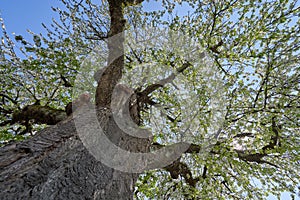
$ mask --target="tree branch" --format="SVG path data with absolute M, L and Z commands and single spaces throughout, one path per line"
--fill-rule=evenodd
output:
M 109 6 L 110 18 L 111 16 L 110 30 L 108 36 L 108 48 L 109 52 L 108 59 L 108 65 L 102 75 L 98 81 L 98 85 L 96 91 L 96 108 L 103 107 L 109 108 L 110 106 L 112 95 L 113 90 L 121 78 L 122 77 L 122 73 L 124 66 L 124 36 L 125 22 L 123 11 L 123 5 L 122 1 L 118 0 L 108 0 Z
M 16 100 L 13 99 L 7 95 L 6 94 L 0 93 L 0 97 L 1 95 L 2 97 L 7 99 L 11 101 L 13 104 L 17 105 L 18 104 Z
M 33 105 L 26 106 L 25 108 L 20 111 L 15 112 L 12 119 L 11 124 L 14 123 L 20 122 L 21 123 L 25 123 L 29 121 L 30 120 L 34 120 L 35 123 L 54 125 L 61 121 L 65 119 L 67 115 L 66 114 L 64 110 L 60 110 L 52 108 L 48 106 L 45 106 L 33 104 Z
M 142 91 L 141 92 L 137 92 L 138 98 L 139 98 L 139 102 L 146 103 L 150 100 L 149 99 L 148 95 L 155 91 L 156 90 L 163 87 L 165 84 L 170 83 L 176 78 L 177 74 L 181 73 L 186 69 L 191 66 L 193 66 L 188 62 L 186 62 L 180 67 L 176 69 L 176 72 L 171 74 L 171 75 L 164 79 L 162 79 L 157 83 L 153 83 L 155 84 L 150 85 Z
M 184 177 L 185 180 L 187 184 L 191 186 L 191 187 L 195 187 L 197 182 L 199 181 L 199 179 L 198 177 L 194 179 L 192 175 L 191 171 L 188 166 L 184 163 L 180 162 L 180 158 L 179 158 L 171 164 L 163 168 L 168 171 L 173 179 L 176 179 L 180 176 Z
M 265 151 L 267 150 L 274 149 L 276 145 L 278 142 L 278 128 L 275 123 L 275 118 L 273 118 L 272 121 L 273 132 L 275 133 L 275 136 L 271 138 L 271 139 L 270 143 L 262 148 L 263 152 L 264 153 L 260 153 L 248 154 L 244 151 L 234 149 L 237 154 L 239 159 L 240 159 L 247 162 L 255 162 L 259 164 L 268 164 L 277 168 L 278 168 L 278 166 L 268 161 L 263 160 L 263 156 L 264 157 L 268 155 Z M 199 182 L 199 177 L 195 178 L 192 177 L 192 173 L 188 167 L 185 163 L 180 162 L 180 157 L 179 159 L 175 161 L 171 164 L 163 168 L 168 171 L 169 171 L 171 176 L 173 179 L 177 179 L 179 175 L 185 178 L 186 181 L 190 186 L 195 187 L 195 186 L 198 180 Z M 183 153 L 199 153 L 202 149 L 203 148 L 199 145 L 195 144 L 190 144 L 189 148 Z M 154 143 L 151 145 L 155 148 L 153 149 L 158 149 L 166 146 L 158 143 Z M 205 166 L 204 168 L 202 177 L 204 178 L 206 177 L 207 167 Z M 213 154 L 218 154 L 218 153 L 211 149 L 210 153 Z M 217 146 L 221 144 L 222 143 L 218 142 L 214 145 Z

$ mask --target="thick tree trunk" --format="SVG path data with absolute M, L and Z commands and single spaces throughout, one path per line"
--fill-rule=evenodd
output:
M 138 177 L 138 173 L 129 173 L 120 171 L 105 165 L 91 155 L 80 139 L 83 134 L 85 139 L 90 139 L 87 132 L 92 132 L 93 138 L 97 133 L 88 129 L 94 127 L 97 119 L 93 118 L 90 110 L 84 110 L 51 127 L 41 131 L 31 138 L 25 141 L 17 143 L 12 143 L 0 149 L 0 198 L 4 200 L 9 199 L 15 200 L 20 199 L 45 199 L 49 200 L 54 199 L 102 199 L 106 200 L 113 199 L 133 199 L 134 186 Z M 125 21 L 123 15 L 123 7 L 137 3 L 141 3 L 143 1 L 131 1 L 109 0 L 109 8 L 111 20 L 111 24 L 108 42 L 109 55 L 108 58 L 108 64 L 98 82 L 98 86 L 96 92 L 96 111 L 100 125 L 103 130 L 106 137 L 116 146 L 122 151 L 143 153 L 148 152 L 151 137 L 145 138 L 132 137 L 120 129 L 112 116 L 112 112 L 120 112 L 111 107 L 112 96 L 114 88 L 118 88 L 121 95 L 129 96 L 131 100 L 138 98 L 125 86 L 117 85 L 122 76 L 122 71 L 124 67 L 124 48 L 123 46 Z M 124 111 L 129 111 L 129 119 L 138 124 L 140 120 L 137 105 L 137 100 L 134 106 L 131 102 L 130 108 Z M 87 127 L 87 131 L 77 132 L 75 121 L 82 123 L 83 126 Z M 127 99 L 119 96 L 121 101 L 116 103 L 122 107 L 125 103 L 129 106 Z M 136 166 L 140 163 L 129 163 Z M 144 169 L 144 165 L 139 169 Z
M 106 166 L 92 156 L 87 150 L 81 141 L 79 137 L 75 126 L 74 119 L 79 120 L 88 126 L 93 126 L 94 122 L 90 121 L 90 112 L 86 110 L 82 114 L 78 114 L 56 125 L 41 131 L 31 138 L 22 142 L 9 144 L 0 149 L 0 196 L 2 200 L 10 199 L 14 200 L 21 199 L 45 199 L 49 200 L 54 199 L 106 199 L 133 199 L 134 186 L 139 174 L 121 172 Z M 124 147 L 124 141 L 135 141 L 135 146 L 131 147 L 133 151 L 147 151 L 146 147 L 149 140 L 134 138 L 129 138 L 118 128 L 109 114 L 98 112 L 100 121 L 105 122 L 100 125 L 106 126 L 105 130 L 110 130 L 105 134 L 110 135 L 115 135 L 113 139 L 115 144 Z

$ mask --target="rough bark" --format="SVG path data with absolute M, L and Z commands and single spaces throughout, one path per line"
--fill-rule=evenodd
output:
M 11 122 L 12 124 L 18 122 L 22 123 L 23 122 L 27 122 L 30 120 L 34 120 L 35 123 L 54 125 L 63 120 L 66 118 L 66 114 L 64 110 L 60 110 L 54 109 L 48 106 L 37 105 L 33 104 L 34 105 L 29 105 L 20 111 L 16 112 L 13 114 L 13 118 Z
M 109 35 L 108 40 L 108 47 L 109 53 L 107 61 L 108 65 L 105 69 L 102 75 L 98 81 L 98 85 L 96 91 L 96 105 L 99 109 L 99 107 L 104 107 L 109 108 L 110 106 L 112 94 L 115 87 L 121 78 L 122 77 L 122 73 L 124 66 L 124 38 L 125 20 L 123 16 L 123 5 L 122 1 L 118 0 L 109 0 L 109 9 L 111 20 Z
M 137 180 L 138 174 L 121 172 L 113 169 L 96 160 L 87 150 L 79 138 L 76 128 L 74 124 L 74 118 L 89 126 L 93 126 L 93 122 L 89 120 L 90 112 L 86 110 L 81 113 L 44 130 L 28 140 L 21 142 L 8 144 L 0 149 L 0 195 L 1 199 L 48 199 L 113 199 L 132 199 L 134 190 L 135 181 Z M 106 126 L 105 130 L 113 131 L 114 139 L 116 144 L 124 145 L 121 141 L 129 141 L 123 132 L 116 125 L 111 117 L 109 111 L 105 113 L 98 111 L 100 121 L 102 121 L 102 125 Z M 130 146 L 131 150 L 142 152 L 146 150 L 145 140 L 143 141 L 137 138 L 131 138 L 131 142 L 135 139 L 135 146 Z M 112 135 L 108 131 L 107 135 Z
M 80 139 L 79 134 L 85 133 L 78 133 L 74 123 L 76 119 L 86 126 L 94 126 L 95 121 L 90 118 L 90 111 L 82 109 L 84 111 L 72 115 L 65 120 L 38 133 L 34 137 L 22 142 L 8 144 L 0 149 L 0 195 L 1 199 L 45 199 L 49 200 L 54 199 L 103 199 L 107 200 L 112 199 L 132 199 L 134 192 L 134 186 L 138 177 L 138 173 L 128 173 L 116 170 L 105 165 L 93 157 L 88 151 Z M 124 37 L 123 33 L 125 25 L 125 21 L 123 15 L 123 7 L 143 2 L 141 1 L 131 1 L 109 0 L 109 8 L 111 20 L 111 24 L 108 42 L 109 55 L 108 56 L 108 64 L 98 81 L 98 86 L 96 92 L 96 110 L 99 121 L 107 137 L 117 146 L 131 152 L 148 152 L 150 142 L 150 138 L 138 138 L 128 135 L 119 128 L 112 115 L 111 103 L 113 91 L 121 77 L 124 66 L 124 49 L 123 45 Z M 137 100 L 129 109 L 129 115 L 136 124 L 140 121 L 139 117 Z M 131 99 L 138 98 L 133 94 Z

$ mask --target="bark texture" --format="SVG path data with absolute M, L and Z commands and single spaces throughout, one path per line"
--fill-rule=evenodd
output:
M 87 128 L 95 126 L 95 121 L 91 116 L 91 108 L 85 105 L 86 109 L 81 108 L 81 111 L 76 112 L 65 120 L 51 127 L 41 131 L 31 138 L 22 142 L 8 144 L 0 149 L 0 196 L 2 200 L 35 199 L 39 200 L 44 199 L 50 200 L 69 199 L 101 199 L 105 200 L 126 199 L 132 199 L 134 192 L 134 186 L 139 174 L 121 172 L 107 166 L 94 158 L 83 144 L 79 136 L 86 133 L 78 133 L 75 124 L 75 120 L 79 121 Z M 143 2 L 141 1 L 131 1 L 109 0 L 109 9 L 111 21 L 108 43 L 108 65 L 98 79 L 98 84 L 96 92 L 96 104 L 98 120 L 107 138 L 118 147 L 130 152 L 148 152 L 151 141 L 151 137 L 147 138 L 140 138 L 129 135 L 122 130 L 112 116 L 112 111 L 117 112 L 123 116 L 123 109 L 127 118 L 137 125 L 140 121 L 137 97 L 130 89 L 124 86 L 118 86 L 118 83 L 122 76 L 122 71 L 124 67 L 124 49 L 123 45 L 124 37 L 124 29 L 126 21 L 124 20 L 123 11 L 124 6 L 128 6 Z M 120 110 L 111 108 L 112 95 L 115 88 L 119 89 L 119 96 L 120 102 L 115 103 Z M 122 107 L 122 105 L 127 105 L 127 109 Z M 15 118 L 19 121 L 23 119 Z M 135 166 L 140 163 L 134 163 Z
M 36 135 L 28 140 L 21 142 L 8 144 L 0 149 L 0 196 L 2 200 L 33 199 L 45 199 L 49 200 L 54 199 L 120 199 L 133 199 L 134 186 L 139 174 L 131 173 L 126 173 L 115 170 L 105 165 L 98 161 L 88 152 L 78 136 L 74 122 L 75 117 L 80 120 L 85 124 L 93 126 L 93 122 L 89 121 L 89 111 L 85 111 L 40 132 Z M 146 151 L 148 142 L 146 139 L 130 138 L 119 129 L 111 117 L 110 111 L 103 112 L 98 110 L 100 124 L 106 126 L 104 129 L 109 131 L 113 134 L 107 133 L 113 139 L 115 144 L 133 151 L 141 152 Z M 133 140 L 135 145 L 129 145 Z

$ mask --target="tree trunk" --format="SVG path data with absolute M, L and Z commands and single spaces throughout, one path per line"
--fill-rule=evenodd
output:
M 81 141 L 76 129 L 74 120 L 79 120 L 87 126 L 94 126 L 94 122 L 89 119 L 90 114 L 88 110 L 84 110 L 83 114 L 78 114 L 67 119 L 53 126 L 41 131 L 31 138 L 22 142 L 8 144 L 0 149 L 0 196 L 2 200 L 10 199 L 14 200 L 21 199 L 56 199 L 106 199 L 133 199 L 134 186 L 138 177 L 138 173 L 127 173 L 119 171 L 109 167 L 98 161 L 90 154 Z M 117 126 L 110 114 L 98 112 L 101 125 L 107 127 L 103 129 L 110 131 L 106 133 L 115 144 L 125 148 L 124 141 L 130 142 L 134 141 L 136 145 L 129 148 L 134 151 L 146 151 L 150 140 L 130 137 L 123 133 Z
M 81 139 L 90 139 L 88 133 L 92 132 L 93 136 L 97 135 L 96 131 L 91 131 L 95 125 L 97 118 L 92 118 L 92 109 L 87 110 L 81 109 L 81 112 L 72 115 L 65 120 L 51 127 L 41 131 L 28 140 L 21 142 L 8 144 L 0 149 L 0 196 L 2 200 L 10 199 L 14 200 L 21 199 L 45 199 L 49 200 L 68 199 L 133 199 L 134 186 L 139 174 L 120 171 L 105 165 L 95 158 L 86 148 Z M 123 15 L 123 10 L 124 6 L 143 2 L 141 1 L 131 1 L 109 0 L 109 7 L 111 22 L 108 43 L 108 65 L 99 79 L 96 94 L 96 113 L 101 127 L 104 131 L 105 136 L 116 146 L 122 151 L 142 153 L 148 152 L 151 136 L 147 138 L 141 138 L 130 136 L 118 127 L 117 123 L 112 115 L 113 110 L 120 113 L 120 110 L 115 110 L 111 107 L 112 95 L 115 88 L 119 88 L 120 98 L 121 102 L 116 103 L 122 107 L 125 104 L 129 106 L 127 98 L 121 98 L 123 94 L 130 99 L 136 99 L 136 95 L 132 94 L 130 89 L 118 84 L 122 76 L 122 71 L 124 67 L 124 46 L 123 48 L 125 22 Z M 134 106 L 131 100 L 130 105 L 125 112 L 129 112 L 127 119 L 131 120 L 137 124 L 140 122 L 138 110 L 138 104 L 136 100 Z M 83 125 L 87 131 L 81 131 L 76 126 L 76 121 Z M 124 161 L 124 164 L 138 165 L 139 163 L 131 163 Z M 145 165 L 139 168 L 144 170 Z

